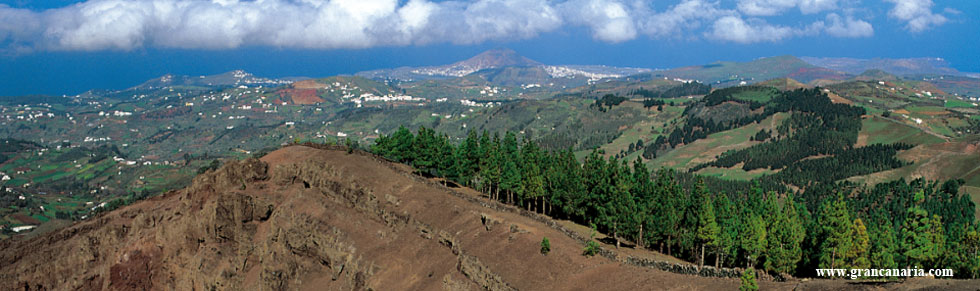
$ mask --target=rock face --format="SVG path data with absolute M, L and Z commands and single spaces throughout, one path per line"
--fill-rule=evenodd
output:
M 0 242 L 0 290 L 480 290 L 657 289 L 661 288 L 723 290 L 737 289 L 738 278 L 710 278 L 666 272 L 635 262 L 620 264 L 612 251 L 590 259 L 581 255 L 583 239 L 563 230 L 552 220 L 524 213 L 519 209 L 484 200 L 466 189 L 451 190 L 413 175 L 402 166 L 388 163 L 368 155 L 296 146 L 280 149 L 262 158 L 227 163 L 223 168 L 198 176 L 190 187 L 146 200 L 29 240 Z M 539 242 L 548 236 L 553 250 L 546 256 L 539 253 Z M 760 282 L 766 288 L 793 288 L 792 282 Z

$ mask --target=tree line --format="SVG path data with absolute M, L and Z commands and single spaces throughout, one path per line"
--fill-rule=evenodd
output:
M 770 115 L 779 112 L 792 112 L 791 117 L 777 127 L 777 134 L 770 141 L 739 150 L 726 151 L 714 161 L 701 166 L 730 167 L 740 163 L 744 163 L 742 168 L 747 171 L 762 168 L 781 169 L 804 158 L 817 155 L 834 155 L 852 149 L 857 140 L 857 136 L 861 126 L 860 116 L 865 113 L 864 108 L 832 103 L 826 95 L 817 89 L 800 89 L 782 93 L 766 106 L 764 115 Z
M 638 96 L 642 96 L 648 98 L 674 98 L 695 95 L 703 95 L 711 93 L 711 86 L 709 85 L 698 82 L 688 82 L 675 86 L 671 87 L 665 90 L 660 90 L 656 91 L 643 88 L 642 87 L 631 92 L 631 95 Z
M 402 126 L 392 134 L 380 136 L 370 150 L 391 160 L 412 165 L 420 174 L 443 177 L 449 182 L 478 189 L 491 199 L 554 217 L 592 226 L 612 238 L 616 244 L 655 250 L 703 265 L 751 267 L 771 272 L 813 277 L 814 268 L 842 268 L 849 267 L 902 268 L 910 266 L 956 268 L 958 277 L 976 277 L 980 268 L 980 230 L 973 218 L 974 205 L 952 185 L 901 181 L 878 186 L 870 190 L 829 187 L 831 193 L 812 203 L 792 192 L 767 191 L 757 182 L 751 184 L 747 191 L 729 192 L 712 191 L 701 177 L 666 169 L 649 170 L 640 159 L 629 161 L 605 157 L 595 149 L 580 162 L 570 149 L 551 151 L 544 150 L 531 140 L 518 138 L 514 132 L 496 133 L 470 131 L 458 145 L 445 135 L 423 127 L 415 133 Z M 955 264 L 946 258 L 951 256 L 964 260 Z M 694 179 L 687 188 L 683 179 Z

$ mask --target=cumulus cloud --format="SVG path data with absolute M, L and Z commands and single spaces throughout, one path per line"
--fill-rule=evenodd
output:
M 570 26 L 587 28 L 595 40 L 614 43 L 632 40 L 644 36 L 655 38 L 679 38 L 703 37 L 740 43 L 779 41 L 791 37 L 821 33 L 839 37 L 862 37 L 872 35 L 871 25 L 865 21 L 830 13 L 824 19 L 802 28 L 768 23 L 763 17 L 778 14 L 790 9 L 798 9 L 805 15 L 837 9 L 839 4 L 850 0 L 740 0 L 734 8 L 723 8 L 717 0 L 678 0 L 656 8 L 648 1 L 632 0 L 311 0 L 89 0 L 60 8 L 39 11 L 13 8 L 0 3 L 0 52 L 57 51 L 132 50 L 150 47 L 200 49 L 231 49 L 246 46 L 323 49 L 418 45 L 433 43 L 471 44 L 493 41 L 527 39 Z M 888 15 L 908 22 L 908 30 L 917 31 L 945 22 L 945 17 L 930 12 L 931 0 L 886 0 L 897 4 Z
M 858 37 L 869 37 L 873 35 L 874 31 L 872 25 L 865 21 L 848 16 L 844 18 L 834 13 L 829 13 L 826 18 L 828 24 L 825 29 L 827 33 L 832 36 L 841 37 L 857 38 Z
M 660 13 L 652 14 L 640 22 L 640 27 L 645 34 L 656 37 L 666 37 L 699 28 L 703 22 L 709 22 L 721 16 L 732 15 L 734 11 L 720 9 L 717 2 L 708 2 L 700 0 L 685 0 Z
M 573 0 L 559 5 L 571 23 L 581 25 L 589 26 L 593 33 L 593 37 L 600 40 L 611 42 L 620 42 L 633 39 L 637 36 L 637 31 L 633 17 L 629 8 L 624 4 L 616 1 L 604 0 Z
M 745 20 L 737 16 L 726 16 L 715 21 L 711 30 L 707 34 L 708 37 L 719 40 L 730 41 L 740 43 L 750 43 L 767 41 L 772 42 L 778 41 L 802 33 L 792 28 L 783 26 L 768 24 L 764 20 L 756 18 L 752 18 Z
M 545 0 L 480 0 L 472 2 L 432 2 L 425 0 L 259 0 L 252 1 L 219 0 L 92 0 L 65 7 L 37 12 L 0 5 L 0 44 L 30 46 L 45 50 L 130 50 L 148 46 L 216 49 L 235 48 L 248 45 L 305 48 L 359 48 L 377 46 L 424 44 L 429 42 L 476 43 L 491 40 L 531 38 L 543 32 L 555 30 L 562 25 L 562 19 L 555 7 Z M 616 33 L 612 23 L 607 33 Z
M 737 4 L 738 10 L 746 15 L 759 16 L 772 16 L 791 8 L 798 7 L 801 13 L 806 14 L 811 14 L 833 9 L 837 8 L 837 4 L 838 0 L 739 0 Z
M 933 13 L 931 7 L 935 4 L 930 0 L 884 0 L 887 2 L 893 3 L 894 7 L 889 11 L 888 15 L 893 18 L 906 22 L 905 28 L 912 32 L 921 32 L 930 28 L 944 24 L 948 19 L 942 15 Z

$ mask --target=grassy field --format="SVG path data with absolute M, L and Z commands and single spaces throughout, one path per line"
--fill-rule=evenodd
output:
M 701 163 L 713 161 L 717 156 L 726 151 L 745 148 L 760 143 L 757 141 L 750 141 L 749 138 L 762 129 L 770 130 L 774 128 L 790 115 L 787 113 L 778 113 L 765 119 L 759 123 L 754 123 L 738 128 L 709 135 L 707 138 L 698 140 L 686 145 L 683 145 L 647 163 L 655 168 L 664 167 L 671 167 L 679 169 L 687 169 Z
M 975 108 L 974 103 L 958 99 L 947 99 L 945 103 L 945 107 L 948 108 Z
M 644 109 L 647 114 L 647 119 L 632 125 L 621 131 L 623 133 L 610 143 L 599 147 L 606 151 L 606 157 L 620 153 L 622 151 L 628 151 L 629 145 L 636 142 L 637 140 L 641 140 L 646 144 L 652 144 L 665 131 L 664 124 L 671 120 L 680 116 L 684 109 L 684 106 L 674 106 L 664 105 L 662 111 L 657 111 L 656 108 Z M 642 109 L 642 105 L 634 102 L 626 102 L 622 106 L 633 106 Z M 632 154 L 627 156 L 635 160 L 635 155 Z
M 914 114 L 920 114 L 932 116 L 948 114 L 945 108 L 940 106 L 924 106 L 915 105 L 911 106 L 904 107 L 908 110 Z
M 862 120 L 862 128 L 859 133 L 857 146 L 862 146 L 872 144 L 881 144 L 906 143 L 914 145 L 940 143 L 945 141 L 937 137 L 924 132 L 917 128 L 900 123 L 896 121 L 878 116 L 873 116 Z

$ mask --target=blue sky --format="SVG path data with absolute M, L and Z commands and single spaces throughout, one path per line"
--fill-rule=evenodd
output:
M 942 1 L 922 0 L 743 0 L 724 1 L 694 0 L 637 1 L 621 0 L 488 0 L 466 1 L 393 0 L 94 0 L 83 1 L 53 0 L 40 1 L 14 0 L 0 3 L 0 95 L 45 94 L 76 94 L 93 88 L 122 89 L 167 73 L 192 75 L 215 74 L 239 68 L 266 77 L 304 76 L 319 77 L 387 67 L 447 64 L 489 49 L 507 46 L 528 57 L 549 64 L 595 64 L 655 68 L 666 68 L 723 61 L 745 61 L 773 55 L 872 58 L 942 57 L 961 71 L 980 72 L 980 6 L 973 0 Z

